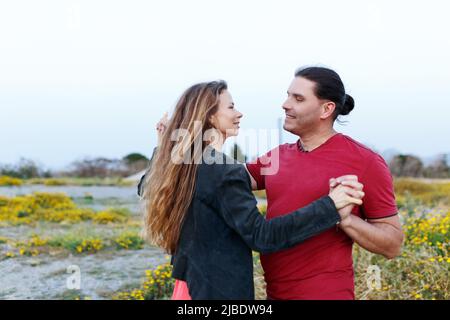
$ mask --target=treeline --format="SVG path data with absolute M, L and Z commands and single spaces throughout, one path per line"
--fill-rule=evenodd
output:
M 443 179 L 450 178 L 450 169 L 448 163 L 447 155 L 440 155 L 430 164 L 426 166 L 424 164 L 420 158 L 412 155 L 396 155 L 388 162 L 391 172 L 395 177 L 406 177 L 429 178 L 439 178 Z
M 0 176 L 8 176 L 22 179 L 41 178 L 64 177 L 78 177 L 83 178 L 96 177 L 100 178 L 113 177 L 127 177 L 137 173 L 147 168 L 150 159 L 138 153 L 132 153 L 120 159 L 111 159 L 99 157 L 95 158 L 86 158 L 72 162 L 67 169 L 59 171 L 53 171 L 42 168 L 43 166 L 30 159 L 21 159 L 17 164 L 11 165 L 0 165 Z
M 438 155 L 432 163 L 428 165 L 424 165 L 423 161 L 419 157 L 411 155 L 404 155 L 400 154 L 394 156 L 389 160 L 387 162 L 393 176 L 398 177 L 430 178 L 431 179 L 446 179 L 450 178 L 450 168 L 448 164 L 447 154 Z M 245 162 L 249 159 L 244 154 L 239 146 L 235 144 L 230 150 L 229 155 L 241 162 Z
M 95 158 L 87 158 L 80 160 L 74 161 L 66 170 L 55 172 L 43 169 L 43 166 L 29 159 L 21 159 L 16 165 L 0 165 L 0 176 L 8 176 L 23 179 L 61 177 L 78 177 L 82 178 L 97 177 L 101 178 L 112 177 L 127 177 L 137 173 L 147 168 L 149 163 L 149 159 L 143 155 L 136 153 L 132 153 L 120 159 L 111 159 L 99 157 Z M 393 176 L 397 177 L 438 178 L 445 179 L 450 178 L 450 171 L 447 156 L 443 155 L 436 157 L 435 161 L 428 165 L 424 165 L 423 161 L 418 157 L 411 155 L 397 155 L 387 161 Z M 242 163 L 250 159 L 242 152 L 238 145 L 234 145 L 228 154 Z

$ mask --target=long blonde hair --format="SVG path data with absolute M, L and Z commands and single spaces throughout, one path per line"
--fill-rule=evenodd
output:
M 183 93 L 176 105 L 174 113 L 162 137 L 161 143 L 153 159 L 151 169 L 144 184 L 144 197 L 146 204 L 144 219 L 144 235 L 146 239 L 162 248 L 169 254 L 174 254 L 177 247 L 183 222 L 193 197 L 195 187 L 198 162 L 206 145 L 203 139 L 203 133 L 213 127 L 209 118 L 216 113 L 220 102 L 220 94 L 228 88 L 225 81 L 212 81 L 214 82 L 200 83 L 192 86 Z M 190 134 L 182 136 L 181 141 L 173 141 L 172 134 L 181 128 Z M 188 160 L 180 164 L 174 162 L 172 157 L 174 152 L 180 152 L 181 148 L 182 157 Z M 202 141 L 201 148 L 194 148 L 194 141 Z

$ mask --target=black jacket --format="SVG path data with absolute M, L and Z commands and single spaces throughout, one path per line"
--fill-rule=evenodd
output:
M 204 162 L 198 166 L 197 177 L 194 196 L 183 225 L 177 250 L 172 259 L 173 277 L 187 282 L 190 294 L 193 299 L 254 299 L 253 267 L 252 250 L 264 253 L 269 253 L 289 248 L 334 226 L 341 219 L 331 198 L 326 196 L 291 214 L 267 220 L 258 211 L 257 202 L 252 192 L 250 179 L 244 166 L 235 162 L 221 153 L 211 150 L 211 156 L 222 158 L 224 163 L 234 164 L 208 164 Z M 138 194 L 142 194 L 144 175 L 138 187 Z

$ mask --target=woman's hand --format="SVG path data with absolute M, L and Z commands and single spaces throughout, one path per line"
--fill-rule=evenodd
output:
M 363 191 L 356 190 L 352 187 L 341 184 L 331 190 L 329 195 L 334 202 L 337 209 L 338 210 L 350 205 L 362 205 L 362 199 L 364 195 Z M 358 182 L 355 183 L 359 184 Z
M 158 136 L 158 146 L 160 146 L 162 139 L 162 137 L 167 128 L 169 120 L 168 118 L 168 114 L 166 111 L 163 116 L 157 124 L 156 127 L 157 132 Z
M 329 194 L 330 198 L 334 201 L 336 207 L 341 217 L 341 224 L 349 224 L 351 219 L 351 212 L 354 206 L 363 204 L 361 199 L 364 198 L 363 185 L 357 181 L 357 176 L 348 176 L 351 178 L 347 179 L 339 178 L 330 180 L 330 190 Z

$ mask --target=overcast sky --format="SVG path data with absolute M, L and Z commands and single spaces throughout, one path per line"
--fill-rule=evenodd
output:
M 154 125 L 164 111 L 171 111 L 182 91 L 193 83 L 218 79 L 226 80 L 237 107 L 244 115 L 241 127 L 244 131 L 250 129 L 277 128 L 277 118 L 284 116 L 281 107 L 294 72 L 298 66 L 319 64 L 333 68 L 341 75 L 348 93 L 354 97 L 356 105 L 345 126 L 336 125 L 336 129 L 380 151 L 391 149 L 426 157 L 450 151 L 450 43 L 448 33 L 450 26 L 449 1 L 261 1 L 178 1 L 98 0 L 14 1 L 0 0 L 0 163 L 14 163 L 21 157 L 34 159 L 51 168 L 62 168 L 73 160 L 88 156 L 121 157 L 131 152 L 140 152 L 149 155 L 156 141 Z M 284 142 L 295 141 L 295 136 L 283 134 Z

